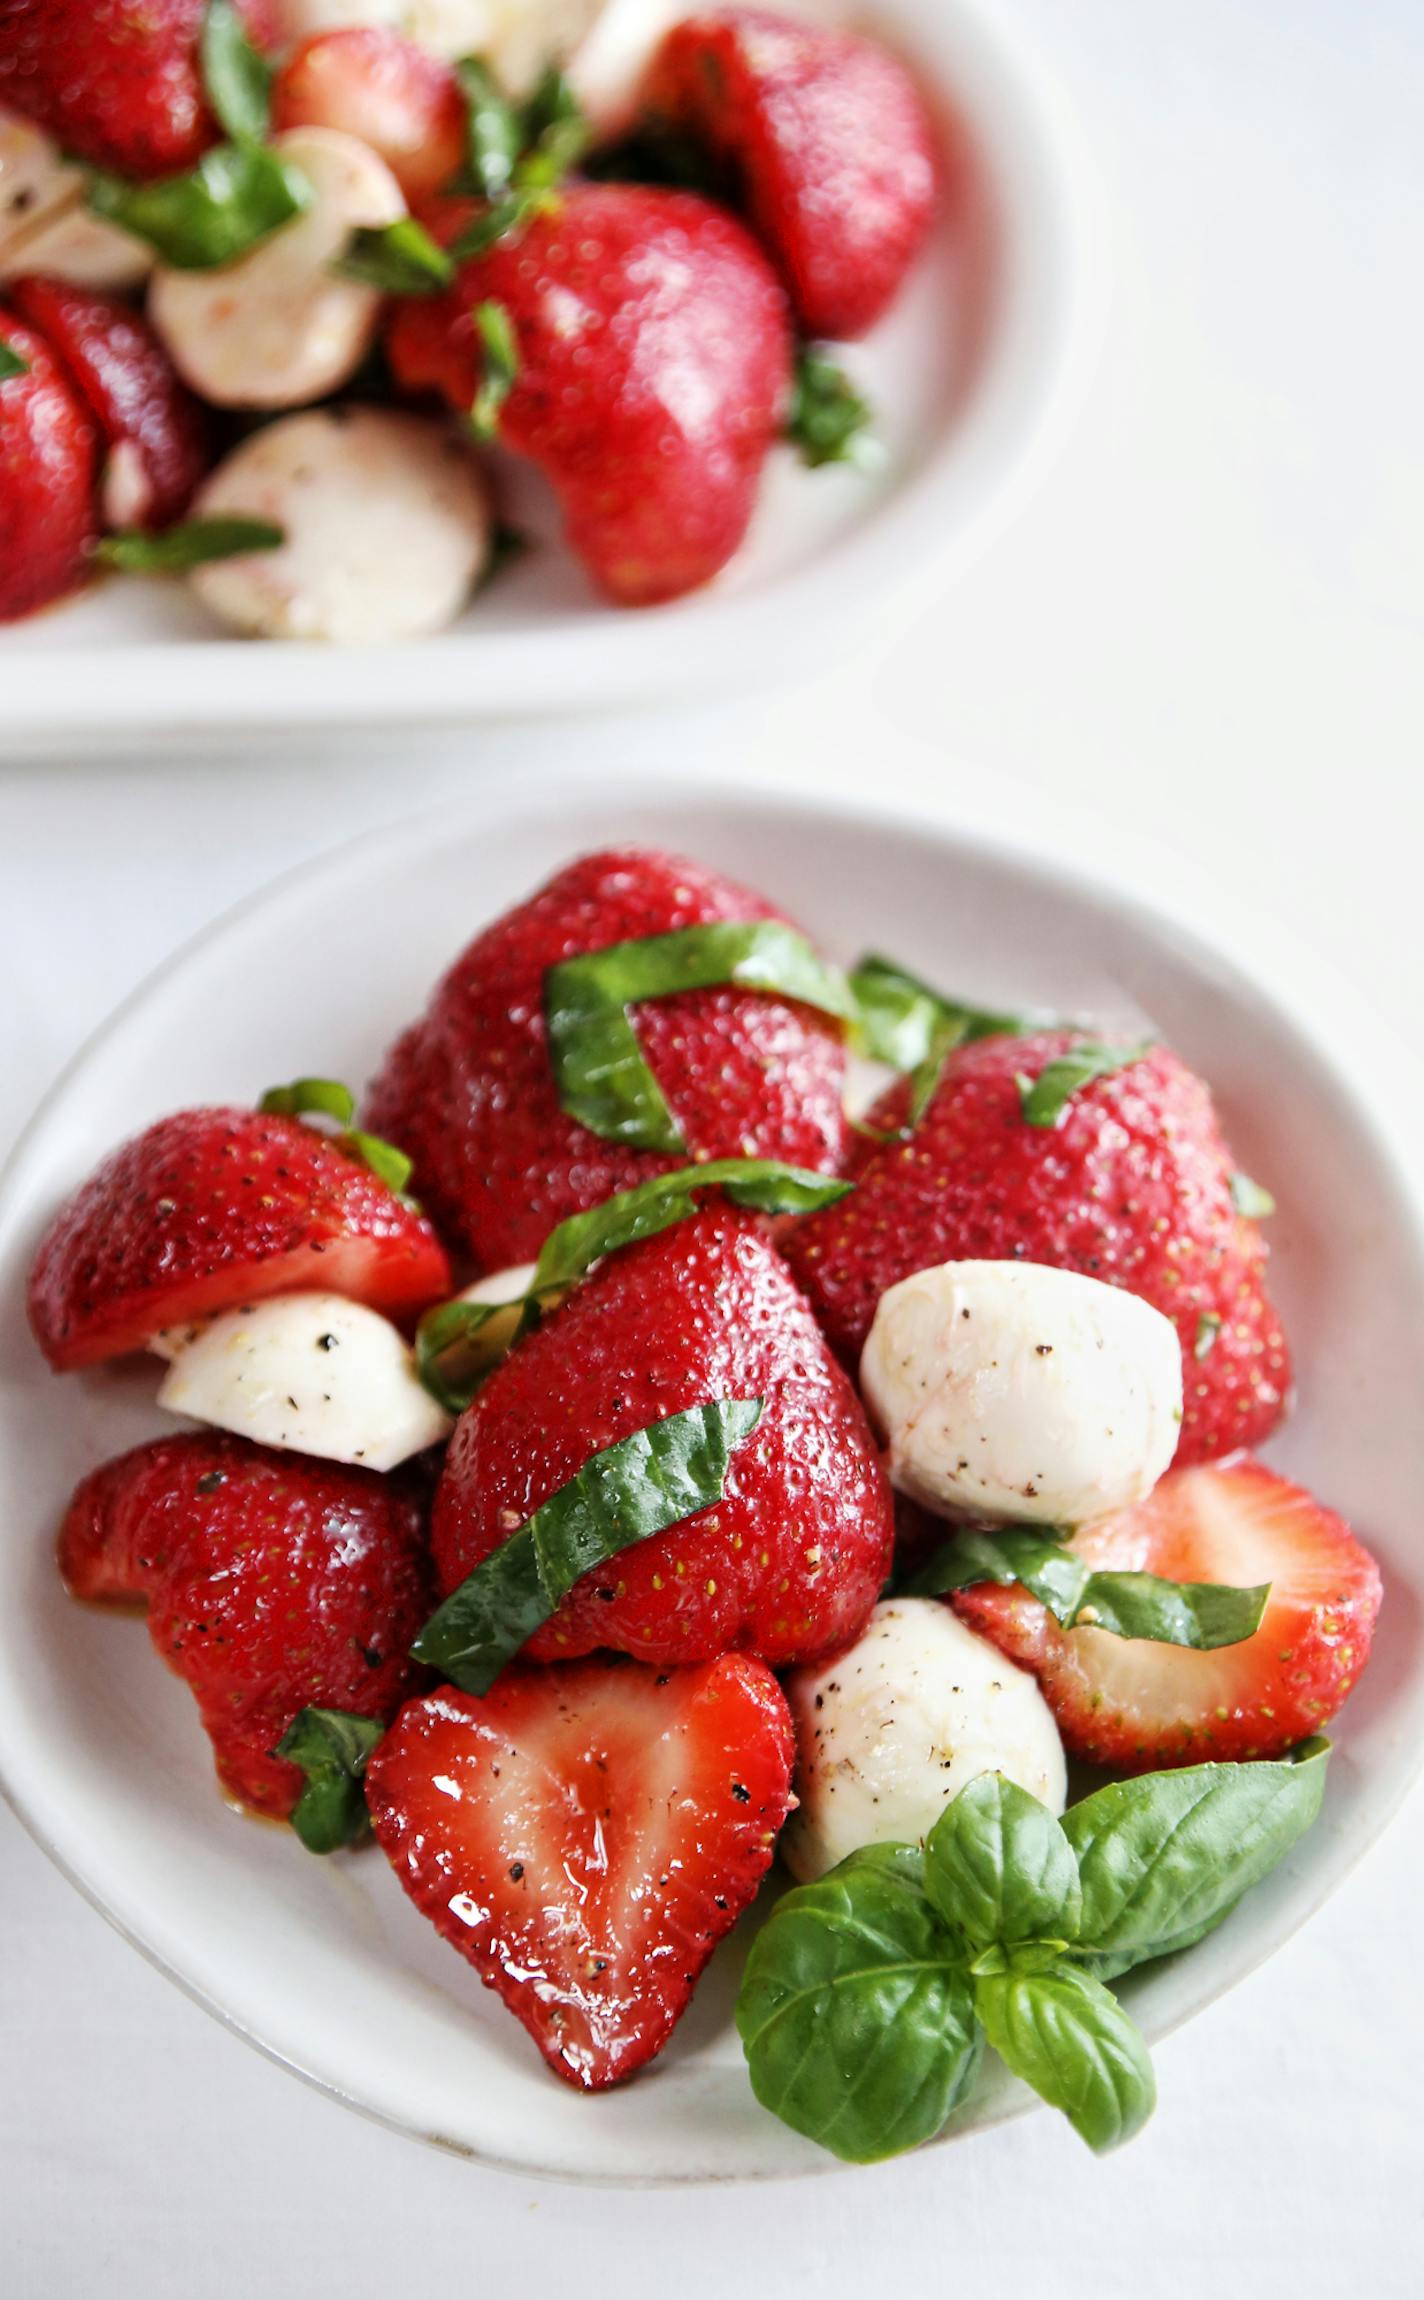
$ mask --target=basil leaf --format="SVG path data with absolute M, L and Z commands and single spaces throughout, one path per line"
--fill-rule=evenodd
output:
M 346 1131 L 340 1138 L 342 1147 L 364 1164 L 398 1197 L 405 1192 L 413 1169 L 413 1160 L 394 1145 L 366 1131 L 354 1128 Z
M 342 1125 L 349 1125 L 355 1116 L 355 1099 L 350 1089 L 339 1081 L 304 1077 L 288 1085 L 271 1088 L 262 1094 L 257 1106 L 260 1113 L 299 1116 L 311 1113 L 329 1116 Z
M 251 552 L 276 549 L 286 541 L 285 530 L 269 522 L 237 515 L 216 515 L 179 522 L 154 534 L 140 529 L 118 530 L 102 538 L 94 547 L 95 560 L 124 572 L 146 574 L 169 574 Z
M 299 1765 L 308 1778 L 290 1818 L 292 1827 L 308 1850 L 322 1855 L 359 1841 L 369 1830 L 369 1818 L 361 1784 L 369 1758 L 387 1730 L 380 1720 L 335 1709 L 305 1707 L 295 1718 L 272 1754 Z
M 332 268 L 341 276 L 375 288 L 383 294 L 414 296 L 437 294 L 450 284 L 456 274 L 454 262 L 415 218 L 407 216 L 380 227 L 359 227 L 352 233 L 343 252 Z
M 640 1045 L 627 1009 L 640 1001 L 699 989 L 735 985 L 790 998 L 848 1020 L 854 1010 L 844 978 L 817 955 L 805 938 L 779 920 L 713 923 L 615 945 L 550 967 L 545 977 L 544 1005 L 552 1065 L 562 1107 L 596 1134 L 640 1148 L 676 1154 L 686 1147 Z
M 0 383 L 30 373 L 29 363 L 11 348 L 7 343 L 0 341 Z
M 483 377 L 468 419 L 477 438 L 488 443 L 497 436 L 501 411 L 520 373 L 520 358 L 513 323 L 506 305 L 492 299 L 478 304 L 473 315 L 483 349 Z
M 1219 1314 L 1205 1310 L 1199 1315 L 1193 1349 L 1194 1359 L 1199 1362 L 1204 1361 L 1214 1347 L 1223 1322 Z
M 1221 1921 L 1247 1890 L 1260 1882 L 1315 1821 L 1324 1795 L 1329 1743 L 1316 1739 L 1285 1761 L 1210 1764 L 1109 1784 L 1069 1810 L 1062 1827 L 1077 1859 L 1082 1883 L 1081 1947 L 1098 1976 L 1106 1978 L 1193 1942 Z
M 504 1303 L 451 1300 L 426 1312 L 418 1323 L 415 1340 L 416 1373 L 427 1391 L 446 1412 L 458 1418 L 514 1341 L 531 1297 L 521 1296 Z M 497 1336 L 485 1330 L 497 1320 L 505 1320 L 505 1329 Z
M 1231 1174 L 1229 1187 L 1233 1207 L 1238 1214 L 1248 1219 L 1261 1220 L 1268 1218 L 1276 1212 L 1276 1201 L 1270 1192 L 1239 1169 Z
M 273 67 L 249 39 L 242 17 L 232 0 L 207 0 L 200 36 L 200 57 L 203 83 L 209 106 L 226 134 L 238 141 L 260 144 L 268 133 Z
M 97 169 L 88 170 L 86 198 L 91 211 L 151 245 L 164 263 L 176 269 L 201 270 L 220 267 L 244 255 L 305 209 L 313 196 L 307 178 L 268 147 L 229 144 L 210 149 L 190 173 L 138 184 Z
M 454 68 L 468 106 L 466 163 L 453 187 L 492 201 L 499 199 L 508 189 L 525 137 L 524 125 L 515 106 L 505 98 L 491 70 L 480 58 L 471 56 L 459 61 Z
M 721 1498 L 731 1451 L 755 1429 L 764 1408 L 760 1398 L 718 1401 L 669 1416 L 598 1452 L 497 1549 L 484 1559 L 434 1614 L 410 1651 L 466 1691 L 483 1695 L 534 1631 L 552 1616 L 581 1576 L 634 1544 L 667 1530 Z
M 1245 1641 L 1259 1628 L 1270 1592 L 1270 1584 L 1240 1588 L 1212 1583 L 1178 1583 L 1144 1572 L 1095 1571 L 1059 1538 L 1031 1527 L 968 1528 L 936 1552 L 907 1584 L 908 1594 L 940 1595 L 988 1581 L 1002 1586 L 1018 1582 L 1044 1604 L 1063 1628 L 1094 1627 L 1123 1638 L 1147 1640 L 1207 1651 Z
M 1086 1041 L 1050 1061 L 1035 1080 L 1020 1073 L 1017 1082 L 1024 1121 L 1037 1128 L 1052 1128 L 1058 1124 L 1073 1096 L 1084 1086 L 1101 1077 L 1115 1074 L 1140 1059 L 1153 1042 L 1145 1040 L 1132 1044 L 1111 1044 L 1099 1041 Z
M 506 190 L 494 198 L 494 204 L 453 242 L 450 252 L 458 262 L 482 254 L 499 240 L 514 233 L 552 204 L 559 183 L 585 152 L 592 133 L 567 80 L 555 69 L 549 71 L 517 122 L 518 156 L 510 167 Z M 477 162 L 472 169 L 471 180 L 477 189 Z
M 806 465 L 812 469 L 843 461 L 864 467 L 879 460 L 878 447 L 869 430 L 873 420 L 870 405 L 856 390 L 844 370 L 822 350 L 806 344 L 798 352 L 786 432 Z
M 944 1811 L 926 1840 L 924 1865 L 925 1891 L 943 1919 L 962 1934 L 974 1950 L 1048 1938 L 1063 1944 L 1076 1938 L 1081 1894 L 1074 1853 L 1058 1821 L 1039 1800 L 997 1772 L 986 1772 L 971 1780 Z
M 917 1126 L 937 1090 L 949 1055 L 960 1045 L 992 1035 L 1023 1035 L 1039 1026 L 1026 1017 L 980 1010 L 947 998 L 890 961 L 872 953 L 861 960 L 849 978 L 855 1005 L 855 1031 L 863 1052 L 911 1076 L 911 1093 L 905 1123 L 895 1138 L 901 1138 Z
M 782 2121 L 848 2162 L 871 2162 L 897 2154 L 934 2137 L 970 2087 L 980 2055 L 973 1992 L 961 1952 L 939 1924 L 922 1888 L 921 1856 L 908 1845 L 880 1845 L 854 1853 L 825 1878 L 790 1891 L 777 1903 L 752 1945 L 735 2012 L 755 2097 Z
M 610 1252 L 657 1234 L 695 1212 L 700 1191 L 719 1187 L 735 1205 L 769 1213 L 807 1213 L 835 1203 L 853 1189 L 854 1183 L 771 1160 L 725 1159 L 679 1169 L 617 1194 L 589 1211 L 569 1217 L 550 1234 L 539 1255 L 530 1296 L 552 1287 L 565 1288 L 584 1275 L 592 1264 Z
M 1008 2066 L 1049 2104 L 1061 2110 L 1090 2147 L 1103 2152 L 1131 2138 L 1151 2116 L 1157 2095 L 1148 2049 L 1134 2023 L 1106 1988 L 1084 1971 L 1063 1964 L 1048 1971 L 1010 1970 L 980 1977 L 975 1982 L 975 2007 L 990 2042 Z

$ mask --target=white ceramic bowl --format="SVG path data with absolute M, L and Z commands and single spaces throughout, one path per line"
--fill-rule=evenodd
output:
M 963 119 L 977 155 L 976 194 L 965 229 L 940 231 L 893 314 L 845 359 L 874 399 L 889 459 L 879 473 L 801 470 L 788 452 L 773 459 L 751 539 L 715 586 L 667 607 L 631 612 L 599 603 L 561 544 L 543 493 L 512 470 L 514 520 L 546 541 L 505 573 L 450 634 L 400 647 L 342 651 L 295 642 L 244 642 L 219 633 L 182 583 L 118 579 L 22 624 L 0 628 L 0 755 L 57 747 L 117 747 L 141 737 L 219 735 L 257 726 L 343 727 L 393 721 L 454 722 L 767 678 L 822 656 L 837 626 L 883 608 L 928 558 L 965 553 L 1008 506 L 1033 448 L 1048 439 L 1083 330 L 1083 255 L 1063 132 L 988 0 L 871 0 L 852 12 L 882 26 L 916 61 L 941 110 Z M 848 0 L 809 0 L 818 11 L 844 16 Z
M 39 1362 L 21 1308 L 28 1258 L 57 1202 L 109 1146 L 161 1112 L 305 1073 L 364 1075 L 469 933 L 578 851 L 625 838 L 668 844 L 761 884 L 845 958 L 872 944 L 975 999 L 1050 1005 L 1128 1024 L 1142 1012 L 1214 1082 L 1238 1156 L 1279 1193 L 1273 1281 L 1299 1356 L 1301 1406 L 1269 1456 L 1348 1513 L 1384 1561 L 1387 1595 L 1373 1664 L 1339 1722 L 1323 1821 L 1210 1941 L 1126 1985 L 1134 2010 L 1153 2039 L 1204 2005 L 1271 1951 L 1330 1890 L 1384 1822 L 1415 1769 L 1424 1728 L 1424 1556 L 1416 1529 L 1424 1469 L 1413 1344 L 1424 1323 L 1419 1219 L 1370 1126 L 1303 1031 L 1185 933 L 1062 872 L 894 818 L 799 801 L 563 777 L 364 841 L 248 903 L 174 961 L 115 1018 L 54 1091 L 15 1156 L 0 1198 L 0 1776 L 36 1837 L 110 1919 L 189 1992 L 272 2055 L 371 2115 L 482 2160 L 569 2177 L 662 2181 L 787 2175 L 832 2165 L 754 2104 L 728 2017 L 740 1958 L 735 1940 L 719 1952 L 670 2050 L 642 2079 L 600 2100 L 580 2098 L 549 2077 L 522 2031 L 406 1901 L 378 1852 L 314 1860 L 288 1831 L 236 1818 L 220 1801 L 190 1695 L 156 1660 L 142 1625 L 70 1603 L 57 1583 L 51 1540 L 67 1491 L 89 1466 L 160 1427 L 148 1368 L 56 1380 Z M 980 2126 L 1028 2104 L 999 2071 L 957 2122 Z

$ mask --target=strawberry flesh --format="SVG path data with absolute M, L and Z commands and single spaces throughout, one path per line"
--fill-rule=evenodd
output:
M 786 1701 L 768 1668 L 731 1654 L 693 1668 L 659 1672 L 637 1664 L 588 1660 L 557 1669 L 516 1667 L 481 1699 L 448 1688 L 407 1704 L 371 1760 L 365 1782 L 376 1835 L 411 1898 L 521 2021 L 554 2072 L 579 2089 L 598 2090 L 630 2076 L 663 2048 L 713 1948 L 757 1892 L 790 1804 L 795 1741 Z
M 310 125 L 333 129 L 352 135 L 384 159 L 412 204 L 437 193 L 465 159 L 467 105 L 453 68 L 384 25 L 352 26 L 317 34 L 297 47 L 282 65 L 272 88 L 272 126 L 275 134 Z

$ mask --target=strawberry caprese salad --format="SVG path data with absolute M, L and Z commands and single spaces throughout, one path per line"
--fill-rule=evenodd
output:
M 77 589 L 96 568 L 182 572 L 216 617 L 242 633 L 359 643 L 405 640 L 446 627 L 520 537 L 501 519 L 499 450 L 536 467 L 555 496 L 568 545 L 599 592 L 621 605 L 668 601 L 712 580 L 742 545 L 770 456 L 786 440 L 813 466 L 873 456 L 870 409 L 827 347 L 868 333 L 897 298 L 942 200 L 959 200 L 925 101 L 905 65 L 875 38 L 762 4 L 693 8 L 675 0 L 0 0 L 0 621 L 25 615 Z
M 77 1599 L 146 1601 L 151 1639 L 192 1690 L 232 1804 L 291 1822 L 294 1852 L 387 1859 L 413 1902 L 523 2025 L 556 2076 L 591 2093 L 634 2075 L 665 2048 L 708 1960 L 780 1858 L 793 1883 L 763 1905 L 736 2008 L 753 2090 L 767 2109 L 848 2161 L 875 2160 L 933 2137 L 970 2093 L 986 2042 L 1098 2149 L 1131 2136 L 1154 2104 L 1147 2048 L 1110 1982 L 1210 1931 L 1294 1844 L 1321 1807 L 1332 1719 L 1367 1663 L 1382 1587 L 1373 1557 L 1336 1513 L 1256 1458 L 1290 1402 L 1290 1351 L 1266 1287 L 1268 1194 L 1234 1165 L 1206 1086 L 1162 1043 L 963 1005 L 879 955 L 842 969 L 762 897 L 687 859 L 634 848 L 583 856 L 469 943 L 364 1093 L 317 1076 L 157 1121 L 107 1157 L 55 1215 L 29 1282 L 34 1338 L 61 1374 L 151 1351 L 173 1428 L 85 1477 L 59 1530 L 60 1569 Z

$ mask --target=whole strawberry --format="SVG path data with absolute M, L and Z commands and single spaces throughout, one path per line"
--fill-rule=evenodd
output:
M 96 531 L 95 500 L 98 457 L 95 426 L 46 344 L 31 330 L 0 309 L 0 622 L 20 617 L 64 595 L 81 580 Z
M 387 341 L 393 373 L 405 390 L 438 392 L 462 415 L 473 412 L 490 376 L 489 313 L 495 312 L 513 370 L 506 398 L 488 414 L 504 444 L 540 465 L 559 497 L 570 543 L 597 584 L 620 603 L 641 604 L 670 599 L 710 580 L 734 554 L 747 531 L 766 455 L 783 428 L 791 391 L 792 345 L 786 298 L 760 249 L 734 218 L 694 195 L 627 185 L 574 184 L 548 210 L 460 267 L 454 286 L 442 296 L 397 305 Z
M 665 1671 L 595 1658 L 555 1669 L 515 1667 L 482 1699 L 447 1688 L 407 1705 L 371 1760 L 365 1783 L 376 1834 L 407 1893 L 525 2026 L 554 2072 L 581 2090 L 600 2090 L 632 2074 L 663 2048 L 714 1946 L 754 1897 L 791 1801 L 794 1736 L 786 1701 L 768 1668 L 730 1654 L 697 1667 Z
M 483 1272 L 532 1260 L 557 1222 L 686 1159 L 628 1147 L 598 1136 L 562 1110 L 550 1061 L 544 1014 L 544 975 L 557 962 L 618 943 L 719 921 L 769 919 L 777 916 L 763 898 L 696 864 L 652 850 L 626 848 L 585 856 L 477 937 L 438 986 L 427 1014 L 395 1045 L 369 1094 L 368 1123 L 399 1142 L 415 1161 L 414 1187 L 449 1232 L 462 1238 Z M 845 1057 L 842 1028 L 823 1014 L 772 996 L 727 987 L 647 1001 L 635 1009 L 640 1045 L 678 1122 L 692 1158 L 762 1157 L 833 1173 L 841 1162 L 848 1140 L 841 1099 Z
M 36 1339 L 55 1370 L 67 1371 L 140 1349 L 165 1328 L 274 1294 L 317 1289 L 340 1293 L 394 1317 L 413 1314 L 451 1291 L 449 1263 L 428 1221 L 337 1141 L 290 1117 L 231 1108 L 203 1108 L 164 1118 L 112 1154 L 65 1204 L 39 1248 L 30 1278 L 29 1315 Z
M 1290 1384 L 1288 1347 L 1263 1285 L 1267 1250 L 1258 1226 L 1236 1211 L 1232 1164 L 1205 1085 L 1162 1046 L 1074 1091 L 1054 1125 L 1030 1125 L 1019 1080 L 1036 1080 L 1054 1059 L 1082 1042 L 1073 1032 L 989 1038 L 955 1052 L 928 1110 L 909 1138 L 871 1154 L 850 1197 L 796 1226 L 784 1248 L 837 1351 L 856 1365 L 881 1294 L 904 1277 L 946 1261 L 1017 1258 L 1073 1270 L 1131 1289 L 1174 1321 L 1183 1350 L 1184 1419 L 1176 1460 L 1184 1465 L 1261 1441 L 1281 1418 Z M 870 1114 L 874 1124 L 889 1129 L 904 1119 L 908 1090 L 901 1084 Z
M 668 128 L 687 131 L 733 168 L 752 222 L 780 268 L 801 326 L 808 335 L 850 339 L 867 333 L 892 302 L 927 235 L 935 210 L 938 175 L 933 128 L 914 82 L 899 62 L 876 41 L 756 7 L 730 7 L 694 13 L 669 32 L 648 73 L 641 96 L 643 110 Z
M 203 85 L 199 46 L 207 0 L 0 0 L 0 102 L 45 129 L 73 156 L 141 179 L 190 168 L 220 132 L 209 110 Z M 274 43 L 272 0 L 236 0 L 251 36 L 263 47 Z
M 99 426 L 107 450 L 101 492 L 107 524 L 160 528 L 181 517 L 207 465 L 206 426 L 201 407 L 180 381 L 162 345 L 142 317 L 120 301 L 55 279 L 30 276 L 15 281 L 8 292 L 20 315 L 45 338 Z
M 593 1455 L 657 1420 L 716 1399 L 763 1399 L 757 1431 L 732 1457 L 722 1500 L 585 1576 L 526 1647 L 530 1658 L 554 1660 L 610 1647 L 658 1663 L 693 1661 L 731 1650 L 752 1651 L 776 1668 L 829 1653 L 859 1633 L 889 1571 L 894 1507 L 875 1443 L 850 1383 L 831 1357 L 779 1256 L 754 1219 L 715 1207 L 609 1259 L 492 1374 L 456 1427 L 437 1493 L 431 1532 L 441 1592 L 451 1591 Z
M 60 1568 L 74 1596 L 101 1601 L 147 1599 L 150 1635 L 158 1652 L 192 1689 L 213 1744 L 219 1778 L 230 1795 L 258 1811 L 286 1818 L 306 1783 L 298 1766 L 271 1754 L 299 1711 L 309 1705 L 388 1719 L 420 1680 L 407 1652 L 430 1607 L 419 1481 L 267 1451 L 234 1437 L 195 1432 L 159 1440 L 111 1461 L 85 1479 L 71 1500 L 59 1539 Z

